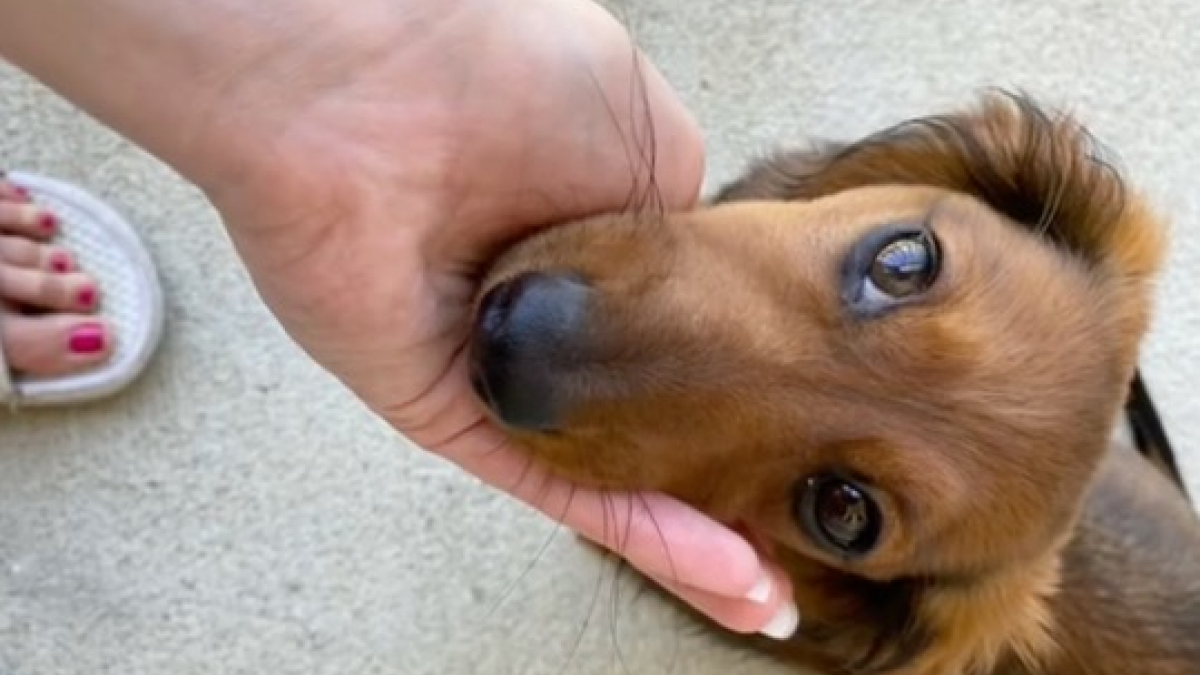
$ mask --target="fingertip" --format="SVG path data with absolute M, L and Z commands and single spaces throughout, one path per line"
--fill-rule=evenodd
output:
M 762 602 L 718 596 L 651 575 L 652 579 L 681 600 L 726 630 L 742 634 L 760 634 L 782 642 L 795 635 L 801 622 L 801 614 L 791 595 L 790 584 L 772 578 L 768 599 Z
M 749 603 L 748 608 L 743 602 L 743 607 L 736 610 L 731 609 L 727 621 L 742 626 L 742 632 L 755 632 L 776 640 L 784 641 L 791 638 L 799 628 L 800 620 L 800 613 L 794 601 L 792 583 L 784 570 L 766 561 L 763 566 L 760 578 L 743 599 Z
M 774 585 L 774 581 L 772 577 L 768 572 L 764 571 L 757 582 L 745 596 L 745 599 L 758 604 L 764 604 L 768 602 L 771 596 Z
M 553 489 L 543 490 L 536 500 L 522 490 L 509 492 L 525 499 L 581 536 L 601 547 L 615 552 L 643 574 L 738 604 L 754 603 L 762 606 L 773 594 L 789 587 L 762 558 L 749 537 L 676 499 L 657 493 L 635 493 L 599 492 L 556 482 Z M 526 480 L 522 485 L 545 484 L 540 480 Z M 526 462 L 519 467 L 525 473 L 532 471 Z
M 769 637 L 779 640 L 786 640 L 791 638 L 799 628 L 801 616 L 794 598 L 794 590 L 790 578 L 784 570 L 777 565 L 769 564 L 769 575 L 772 585 L 772 595 L 777 604 L 775 612 L 767 622 L 758 632 Z
M 763 628 L 758 631 L 762 635 L 781 641 L 787 640 L 794 636 L 800 625 L 800 614 L 794 602 L 787 601 L 782 603 L 776 612 Z

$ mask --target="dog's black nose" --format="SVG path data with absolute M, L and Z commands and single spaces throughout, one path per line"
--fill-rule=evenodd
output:
M 482 298 L 475 320 L 471 359 L 472 383 L 476 392 L 504 424 L 518 429 L 549 431 L 557 427 L 568 404 L 562 384 L 564 372 L 579 362 L 587 321 L 587 311 L 591 293 L 589 286 L 575 274 L 530 271 L 497 285 Z

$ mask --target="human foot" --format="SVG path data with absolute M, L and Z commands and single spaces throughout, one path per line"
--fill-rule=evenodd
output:
M 113 352 L 113 332 L 109 323 L 94 314 L 100 303 L 100 288 L 96 280 L 79 269 L 72 252 L 51 243 L 60 224 L 55 216 L 32 201 L 27 191 L 0 176 L 0 345 L 10 370 L 17 376 L 54 377 L 77 372 L 104 362 Z

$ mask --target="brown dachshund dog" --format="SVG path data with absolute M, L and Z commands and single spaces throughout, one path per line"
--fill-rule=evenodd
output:
M 775 652 L 805 672 L 865 675 L 1195 675 L 1200 672 L 1200 529 L 1137 367 L 1166 236 L 1162 221 L 1100 156 L 1087 131 L 1068 116 L 1048 113 L 1023 95 L 992 94 L 966 112 L 910 121 L 855 143 L 782 153 L 756 164 L 704 206 L 688 213 L 610 215 L 555 227 L 517 243 L 499 258 L 484 280 L 470 349 L 476 391 L 519 446 L 570 479 L 592 486 L 663 491 L 767 542 L 792 580 L 803 620 L 798 634 L 784 643 L 748 636 L 743 644 Z M 1123 412 L 1131 424 L 1136 448 L 1113 441 Z

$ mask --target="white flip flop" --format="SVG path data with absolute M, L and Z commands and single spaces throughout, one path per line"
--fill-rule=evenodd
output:
M 0 344 L 0 404 L 15 407 L 39 407 L 69 404 L 99 399 L 117 393 L 138 378 L 146 368 L 161 342 L 165 320 L 164 297 L 154 262 L 135 230 L 111 207 L 81 188 L 56 179 L 20 171 L 8 171 L 2 175 L 10 183 L 25 188 L 33 200 L 59 218 L 59 230 L 53 242 L 69 250 L 81 269 L 96 279 L 102 290 L 98 315 L 108 320 L 116 333 L 114 349 L 108 360 L 89 369 L 66 375 L 49 378 L 28 377 L 11 371 Z

